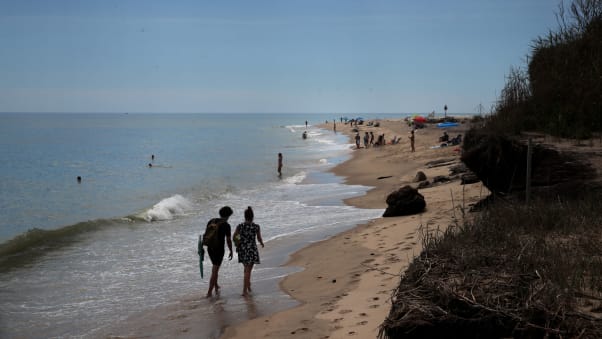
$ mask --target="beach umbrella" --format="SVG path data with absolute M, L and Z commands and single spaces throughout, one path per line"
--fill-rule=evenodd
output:
M 426 118 L 421 116 L 414 116 L 413 121 L 417 123 L 424 123 L 426 122 Z

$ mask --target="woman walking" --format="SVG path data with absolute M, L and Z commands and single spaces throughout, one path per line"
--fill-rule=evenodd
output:
M 253 222 L 254 216 L 252 208 L 250 206 L 244 211 L 245 221 L 237 226 L 233 236 L 237 245 L 238 261 L 244 265 L 244 279 L 242 296 L 248 296 L 251 291 L 251 274 L 254 264 L 260 264 L 260 260 L 256 240 L 257 238 L 263 249 L 264 245 L 261 235 L 260 226 Z

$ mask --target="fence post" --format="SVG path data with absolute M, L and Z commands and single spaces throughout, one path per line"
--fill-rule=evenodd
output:
M 529 138 L 528 141 L 527 155 L 526 176 L 526 205 L 529 205 L 530 201 L 531 181 L 531 174 L 532 168 L 531 170 L 532 164 L 531 165 L 532 159 L 532 146 L 533 148 L 532 138 Z

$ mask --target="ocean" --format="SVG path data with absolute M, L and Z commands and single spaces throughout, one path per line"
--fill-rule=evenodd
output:
M 223 327 L 263 313 L 295 306 L 296 302 L 278 290 L 277 283 L 282 277 L 298 269 L 281 266 L 295 250 L 343 231 L 381 215 L 383 211 L 360 209 L 344 205 L 343 199 L 364 194 L 370 187 L 347 184 L 327 170 L 351 156 L 351 146 L 347 137 L 315 126 L 341 117 L 335 114 L 27 114 L 0 113 L 0 211 L 0 338 L 102 337 L 112 327 L 138 314 L 188 298 L 198 298 L 210 324 L 215 302 L 204 300 L 211 264 L 205 261 L 204 278 L 200 276 L 196 242 L 209 219 L 216 216 L 221 206 L 228 205 L 235 211 L 229 222 L 234 227 L 243 220 L 243 210 L 251 205 L 255 212 L 255 222 L 261 225 L 265 246 L 260 252 L 262 262 L 253 272 L 253 284 L 257 284 L 255 303 L 258 311 L 249 316 L 239 295 L 242 288 L 242 267 L 236 260 L 224 261 L 220 275 L 222 312 L 231 313 L 226 321 L 208 330 L 204 337 L 217 337 Z M 361 114 L 365 118 L 404 118 L 402 114 Z M 284 157 L 283 176 L 277 176 L 277 155 L 280 151 Z M 306 140 L 300 136 L 306 129 L 309 136 Z

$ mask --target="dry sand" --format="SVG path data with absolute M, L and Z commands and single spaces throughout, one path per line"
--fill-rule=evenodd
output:
M 282 289 L 301 302 L 300 306 L 275 314 L 254 319 L 226 329 L 223 338 L 346 338 L 350 336 L 361 338 L 376 338 L 380 325 L 387 315 L 391 306 L 391 294 L 398 284 L 400 276 L 414 256 L 420 254 L 422 234 L 427 231 L 442 231 L 456 220 L 461 220 L 468 207 L 490 193 L 481 183 L 462 186 L 458 180 L 420 190 L 427 203 L 426 211 L 418 215 L 377 219 L 331 238 L 305 248 L 294 254 L 287 265 L 300 266 L 305 270 L 286 277 L 281 283 Z M 373 131 L 376 137 L 383 132 L 388 142 L 395 136 L 402 137 L 399 144 L 381 147 L 355 150 L 352 158 L 332 169 L 336 174 L 345 177 L 347 183 L 374 187 L 366 195 L 346 200 L 347 204 L 363 208 L 386 209 L 386 196 L 406 184 L 411 184 L 417 171 L 423 171 L 429 180 L 438 175 L 449 175 L 449 166 L 427 168 L 426 162 L 441 159 L 449 159 L 459 163 L 459 153 L 457 147 L 430 148 L 438 143 L 442 130 L 433 125 L 416 131 L 415 152 L 410 152 L 409 136 L 410 128 L 401 120 L 394 121 L 382 120 L 379 127 L 358 126 L 362 138 L 365 131 Z M 337 131 L 354 137 L 351 126 L 337 123 Z M 446 129 L 451 137 L 466 131 L 467 125 Z M 331 129 L 331 124 L 321 127 Z

